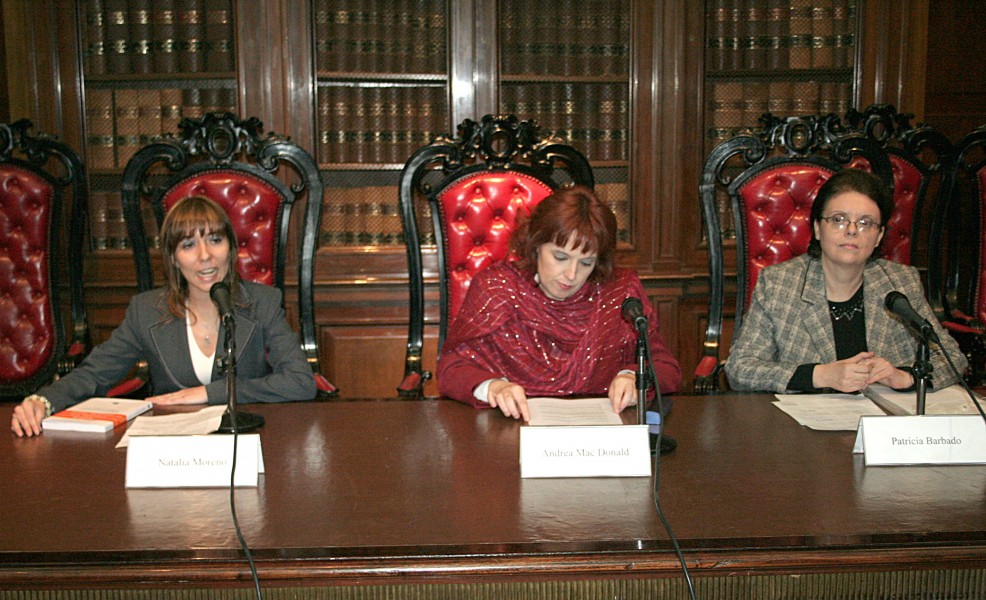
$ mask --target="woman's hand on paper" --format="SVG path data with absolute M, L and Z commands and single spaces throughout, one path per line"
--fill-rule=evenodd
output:
M 499 408 L 504 415 L 515 419 L 522 418 L 527 423 L 530 419 L 530 415 L 525 391 L 523 387 L 515 383 L 499 379 L 491 382 L 487 393 L 489 406 Z
M 636 405 L 637 401 L 636 381 L 636 377 L 634 373 L 622 372 L 615 376 L 610 385 L 608 391 L 608 396 L 613 408 L 614 412 L 618 414 L 627 407 Z

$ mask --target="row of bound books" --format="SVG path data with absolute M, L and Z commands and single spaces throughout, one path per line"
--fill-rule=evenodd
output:
M 541 128 L 569 142 L 591 160 L 600 161 L 623 161 L 628 159 L 629 131 L 629 93 L 626 84 L 606 83 L 528 83 L 521 85 L 503 84 L 501 91 L 504 112 L 517 115 L 522 119 L 534 119 Z
M 318 118 L 319 128 L 317 156 L 320 163 L 358 163 L 403 164 L 415 150 L 430 142 L 433 134 L 448 130 L 448 112 L 444 87 L 411 87 L 392 85 L 358 86 L 321 86 L 318 91 Z
M 851 83 L 845 82 L 829 82 L 807 81 L 801 82 L 773 81 L 768 83 L 760 82 L 715 82 L 709 85 L 709 93 L 707 97 L 707 139 L 714 145 L 743 131 L 758 128 L 758 118 L 766 112 L 786 116 L 800 116 L 816 114 L 845 114 L 851 105 L 852 95 Z
M 388 73 L 426 73 L 437 74 L 447 72 L 447 4 L 445 0 L 316 0 L 314 9 L 316 56 L 316 67 L 321 72 Z
M 597 76 L 602 75 L 626 76 L 629 71 L 631 10 L 628 1 L 562 0 L 552 3 L 550 9 L 539 10 L 527 0 L 502 0 L 499 4 L 500 50 L 501 73 L 511 75 Z
M 90 231 L 93 248 L 97 250 L 114 250 L 129 249 L 131 246 L 122 207 L 122 197 L 120 192 L 92 191 L 89 199 Z M 157 223 L 150 203 L 144 201 L 141 205 L 141 211 L 145 234 L 149 248 L 154 249 L 160 247 Z
M 396 200 L 396 190 L 392 187 L 335 188 L 327 189 L 323 201 L 323 214 L 319 241 L 321 246 L 335 247 L 356 246 L 392 246 L 404 244 L 401 218 Z M 595 189 L 601 200 L 613 210 L 617 218 L 618 241 L 628 243 L 630 239 L 630 213 L 626 184 L 619 183 L 597 184 Z M 430 204 L 422 200 L 418 205 L 417 221 L 422 244 L 432 245 L 436 242 L 431 226 Z
M 129 88 L 106 89 L 90 88 L 86 94 L 87 151 L 90 169 L 122 169 L 138 150 L 149 143 L 154 137 L 169 133 L 179 135 L 178 125 L 183 118 L 200 118 L 207 112 L 226 111 L 236 113 L 236 90 L 227 88 L 151 89 L 135 89 Z
M 707 15 L 706 69 L 711 71 L 752 69 L 834 69 L 851 67 L 853 63 L 857 13 L 856 0 L 712 0 Z
M 234 21 L 231 0 L 85 0 L 83 4 L 84 16 L 83 41 L 86 75 L 213 72 L 232 72 L 235 64 Z

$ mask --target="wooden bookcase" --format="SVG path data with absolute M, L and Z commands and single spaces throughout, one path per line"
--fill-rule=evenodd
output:
M 590 158 L 601 194 L 621 219 L 620 262 L 639 271 L 658 311 L 666 340 L 688 374 L 699 354 L 707 302 L 706 264 L 697 189 L 703 157 L 715 140 L 708 132 L 746 127 L 764 102 L 748 93 L 789 84 L 785 106 L 789 114 L 887 101 L 923 117 L 923 56 L 928 0 L 791 0 L 783 4 L 822 8 L 807 14 L 832 15 L 833 23 L 787 23 L 787 34 L 834 40 L 845 60 L 831 65 L 794 63 L 782 66 L 767 63 L 773 45 L 735 41 L 739 63 L 709 42 L 719 38 L 763 40 L 778 24 L 766 20 L 775 1 L 689 0 L 562 0 L 549 5 L 531 0 L 40 0 L 3 3 L 11 118 L 31 117 L 38 131 L 56 134 L 87 158 L 95 198 L 86 257 L 89 310 L 98 339 L 118 324 L 135 285 L 134 267 L 112 202 L 128 152 L 156 132 L 174 130 L 176 118 L 219 107 L 262 120 L 265 129 L 286 135 L 317 157 L 326 187 L 321 241 L 316 258 L 316 305 L 323 369 L 347 397 L 392 395 L 401 375 L 406 329 L 406 262 L 398 230 L 396 181 L 405 157 L 435 134 L 454 134 L 456 123 L 492 112 L 512 112 L 570 140 Z M 716 16 L 725 8 L 746 8 L 746 33 Z M 789 101 L 808 97 L 793 85 L 819 84 L 818 101 L 798 107 Z M 106 15 L 126 8 L 127 33 Z M 733 115 L 728 125 L 715 98 L 727 96 Z M 429 287 L 430 319 L 437 319 L 437 290 Z M 821 83 L 836 83 L 839 94 L 822 98 Z M 120 46 L 132 51 L 126 63 L 110 52 Z M 835 23 L 839 5 L 854 16 Z M 200 10 L 197 24 L 187 13 Z

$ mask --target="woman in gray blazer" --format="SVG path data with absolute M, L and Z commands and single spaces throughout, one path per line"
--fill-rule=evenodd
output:
M 11 429 L 19 436 L 40 434 L 43 417 L 90 397 L 103 395 L 121 380 L 139 360 L 147 361 L 154 395 L 148 398 L 156 405 L 189 404 L 226 404 L 226 382 L 217 360 L 224 353 L 220 342 L 225 334 L 217 306 L 209 296 L 213 284 L 223 281 L 232 292 L 236 326 L 237 401 L 241 403 L 313 400 L 316 392 L 314 379 L 296 336 L 285 319 L 280 289 L 238 280 L 236 268 L 236 237 L 224 209 L 207 198 L 195 196 L 180 200 L 168 213 L 161 230 L 163 264 L 168 285 L 136 295 L 130 302 L 124 320 L 107 341 L 97 346 L 83 362 L 65 376 L 26 398 L 14 411 Z
M 876 175 L 846 168 L 832 176 L 820 189 L 811 210 L 813 236 L 808 253 L 763 269 L 757 281 L 751 303 L 734 340 L 725 368 L 731 388 L 738 390 L 789 391 L 819 392 L 826 389 L 854 393 L 876 382 L 902 391 L 914 387 L 913 365 L 919 342 L 902 320 L 885 307 L 886 294 L 896 290 L 905 295 L 919 315 L 930 323 L 960 373 L 968 365 L 954 340 L 941 327 L 931 311 L 915 268 L 877 258 L 877 251 L 893 208 L 889 192 Z M 932 385 L 940 389 L 957 382 L 940 348 L 931 345 Z

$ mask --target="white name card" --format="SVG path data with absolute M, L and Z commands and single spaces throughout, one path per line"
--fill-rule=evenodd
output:
M 233 454 L 233 435 L 176 435 L 172 436 L 132 436 L 128 444 L 126 468 L 126 488 L 215 487 L 226 487 L 230 485 Z M 235 475 L 234 482 L 236 487 L 257 487 L 259 480 L 259 474 L 264 472 L 261 444 L 259 434 L 240 434 L 237 446 Z
M 864 453 L 865 465 L 956 464 L 986 464 L 986 423 L 980 416 L 934 415 L 914 416 L 862 416 L 859 421 L 854 453 Z
M 647 425 L 600 425 L 596 426 L 522 426 L 520 432 L 521 478 L 576 477 L 622 477 L 651 476 L 651 460 Z

